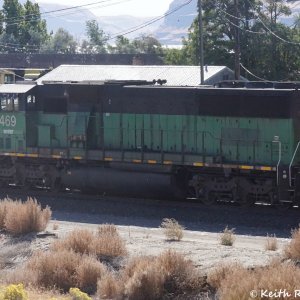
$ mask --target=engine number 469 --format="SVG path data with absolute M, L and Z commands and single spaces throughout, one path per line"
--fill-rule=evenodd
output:
M 0 124 L 1 126 L 10 127 L 15 127 L 16 125 L 16 117 L 13 115 L 0 115 Z

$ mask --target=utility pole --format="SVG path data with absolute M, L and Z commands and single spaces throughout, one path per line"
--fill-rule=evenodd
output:
M 238 0 L 234 0 L 235 14 L 234 24 L 235 24 L 235 64 L 235 80 L 240 80 L 240 39 L 239 20 L 239 15 L 238 4 Z
M 204 63 L 203 38 L 203 30 L 202 11 L 202 5 L 201 0 L 198 0 L 198 9 L 199 27 L 199 56 L 200 74 L 200 84 L 203 85 L 204 83 Z

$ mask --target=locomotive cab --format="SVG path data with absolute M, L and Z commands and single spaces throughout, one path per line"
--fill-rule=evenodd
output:
M 33 99 L 32 93 L 36 85 L 20 84 L 11 84 L 9 85 L 0 85 L 0 98 L 1 102 L 0 113 L 0 151 L 4 153 L 23 153 L 26 149 L 26 110 L 28 105 L 31 105 L 31 103 L 27 104 L 27 98 Z

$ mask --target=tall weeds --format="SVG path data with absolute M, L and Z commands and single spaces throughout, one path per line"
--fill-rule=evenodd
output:
M 300 228 L 299 228 L 292 231 L 292 238 L 288 245 L 286 246 L 284 250 L 284 254 L 285 258 L 291 259 L 293 260 L 300 261 Z
M 45 230 L 50 219 L 52 214 L 51 210 L 48 206 L 43 210 L 41 206 L 36 199 L 28 198 L 26 202 L 16 201 L 6 198 L 0 202 L 0 229 L 3 229 L 9 233 L 16 235 L 23 234 L 31 232 L 39 232 Z

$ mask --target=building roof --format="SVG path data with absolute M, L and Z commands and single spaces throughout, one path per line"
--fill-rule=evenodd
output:
M 0 85 L 0 93 L 8 93 L 20 94 L 25 93 L 32 89 L 32 88 L 36 86 L 36 84 L 4 84 Z
M 161 79 L 167 79 L 167 85 L 184 86 L 194 86 L 199 85 L 200 79 L 200 70 L 199 66 L 175 66 L 165 65 L 153 66 L 145 65 L 141 66 L 131 65 L 61 65 L 48 73 L 37 80 L 37 84 L 42 84 L 43 81 L 59 81 L 63 82 L 74 81 L 94 81 L 117 80 L 145 80 L 149 81 Z M 224 70 L 231 73 L 233 71 L 225 66 L 206 66 L 204 69 L 204 80 L 206 81 Z

